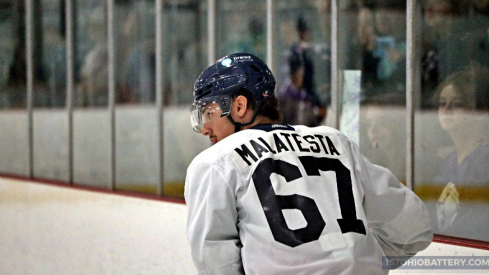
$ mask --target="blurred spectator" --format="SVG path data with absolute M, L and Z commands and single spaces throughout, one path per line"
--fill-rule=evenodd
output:
M 305 90 L 314 102 L 318 104 L 319 100 L 315 90 L 314 71 L 314 64 L 313 59 L 314 53 L 309 43 L 311 38 L 308 25 L 304 17 L 303 16 L 299 16 L 296 27 L 298 34 L 299 40 L 292 45 L 290 51 L 290 56 L 294 56 L 297 55 L 302 61 L 304 69 L 302 85 Z
M 489 240 L 489 232 L 487 228 L 489 221 L 489 212 L 487 208 L 489 197 L 489 175 L 488 171 L 489 161 L 489 69 L 480 67 L 473 67 L 452 74 L 438 86 L 436 93 L 436 99 L 438 103 L 438 116 L 440 125 L 449 135 L 453 143 L 454 151 L 447 156 L 441 164 L 438 172 L 434 179 L 434 184 L 443 186 L 439 197 L 436 212 L 436 223 L 438 227 L 438 233 L 470 238 Z
M 406 149 L 406 138 L 405 95 L 397 93 L 387 93 L 371 97 L 366 101 L 362 102 L 361 115 L 361 131 L 367 133 L 361 135 L 362 138 L 360 146 L 363 154 L 370 159 L 373 163 L 387 167 L 401 182 L 405 182 L 406 178 L 406 158 L 399 155 L 405 155 Z
M 124 56 L 127 60 L 122 86 L 124 90 L 120 96 L 120 101 L 124 102 L 151 103 L 155 103 L 156 93 L 156 64 L 155 21 L 156 19 L 155 14 L 145 2 L 135 4 L 133 12 L 129 16 L 124 25 L 124 31 L 133 43 L 129 50 L 128 56 Z
M 0 23 L 0 33 L 2 34 L 0 37 L 0 108 L 16 106 L 22 102 L 16 102 L 23 99 L 19 98 L 25 91 L 26 72 L 25 58 L 20 55 L 26 54 L 23 48 L 25 42 L 17 30 L 21 30 L 21 27 L 16 28 L 17 25 L 23 26 L 20 16 L 14 9 L 12 5 L 6 3 L 0 7 L 1 18 Z
M 377 69 L 379 61 L 379 58 L 376 58 L 373 53 L 376 46 L 376 40 L 375 25 L 373 13 L 371 9 L 366 7 L 360 9 L 358 15 L 358 28 L 357 30 L 361 57 L 362 61 L 361 65 L 362 73 L 362 85 L 364 89 L 371 90 L 377 81 Z
M 476 1 L 466 2 L 451 0 L 427 0 L 423 10 L 424 19 L 423 34 L 422 77 L 422 101 L 421 106 L 424 108 L 432 107 L 429 103 L 434 94 L 435 89 L 446 77 L 452 73 L 463 69 L 468 66 L 475 65 L 489 66 L 489 10 L 487 1 Z
M 90 14 L 90 20 L 88 30 L 90 39 L 96 43 L 87 54 L 84 59 L 80 72 L 80 83 L 77 88 L 75 96 L 75 104 L 78 106 L 106 106 L 108 102 L 108 54 L 106 28 L 107 16 L 105 9 L 103 7 L 96 10 Z
M 15 48 L 9 64 L 5 64 L 3 70 L 3 74 L 2 84 L 0 92 L 0 107 L 13 108 L 26 107 L 26 90 L 27 76 L 25 52 L 24 46 L 21 44 L 17 44 Z
M 406 62 L 405 17 L 405 9 L 401 9 L 396 6 L 382 5 L 374 8 L 366 7 L 361 8 L 359 12 L 359 18 L 358 35 L 362 56 L 362 79 L 363 97 L 369 97 L 385 93 L 396 93 L 405 94 Z
M 300 124 L 310 126 L 316 126 L 317 121 L 316 116 L 317 110 L 315 110 L 315 105 L 311 96 L 303 87 L 304 76 L 304 61 L 299 54 L 296 52 L 289 57 L 289 62 L 290 78 L 288 78 L 286 82 L 280 89 L 278 93 L 278 97 L 283 115 L 283 123 L 294 125 Z
M 266 39 L 265 24 L 262 18 L 254 17 L 249 20 L 247 30 L 249 35 L 240 35 L 240 39 L 236 41 L 232 41 L 232 45 L 228 48 L 228 52 L 242 52 L 251 53 L 255 55 L 264 60 L 266 59 Z
M 131 98 L 130 102 L 147 103 L 155 103 L 156 79 L 156 62 L 155 43 L 152 41 L 145 41 L 132 48 L 129 57 L 127 77 L 127 88 Z
M 379 58 L 379 62 L 377 70 L 377 76 L 382 84 L 382 88 L 387 89 L 387 92 L 395 92 L 405 94 L 406 41 L 405 38 L 405 10 L 401 10 L 385 7 L 381 7 L 375 10 L 375 23 L 377 36 L 376 39 L 376 47 L 373 55 Z
M 440 76 L 439 43 L 450 31 L 454 22 L 455 8 L 451 0 L 427 0 L 423 9 L 423 36 L 422 45 L 423 51 L 421 63 L 422 74 L 421 78 L 422 84 L 422 93 L 421 106 L 425 108 L 430 106 L 430 100 L 433 96 L 434 90 L 439 83 Z M 443 63 L 447 61 L 446 60 L 441 62 Z
M 472 0 L 471 2 L 470 11 L 465 29 L 469 32 L 469 52 L 472 63 L 478 64 L 484 66 L 489 67 L 489 1 L 485 0 Z
M 291 46 L 289 54 L 289 66 L 296 66 L 291 64 L 296 60 L 300 61 L 302 69 L 301 77 L 302 76 L 301 84 L 302 88 L 308 96 L 308 101 L 311 101 L 314 108 L 306 109 L 306 112 L 315 112 L 310 114 L 304 114 L 305 117 L 315 117 L 315 122 L 312 124 L 303 123 L 310 126 L 319 125 L 324 119 L 326 112 L 326 106 L 329 99 L 329 87 L 325 87 L 323 93 L 328 93 L 325 95 L 320 94 L 316 87 L 315 70 L 315 61 L 317 61 L 329 64 L 329 53 L 324 51 L 328 49 L 322 45 L 316 45 L 311 42 L 311 35 L 308 24 L 304 16 L 300 15 L 297 20 L 296 28 L 298 35 L 298 41 L 294 42 Z M 294 68 L 289 68 L 291 75 Z M 295 77 L 299 77 L 301 75 L 295 75 Z

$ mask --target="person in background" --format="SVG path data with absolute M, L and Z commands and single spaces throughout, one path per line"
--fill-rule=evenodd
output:
M 263 61 L 252 54 L 237 53 L 223 57 L 202 72 L 195 82 L 193 91 L 194 101 L 191 108 L 191 123 L 194 130 L 207 137 L 213 145 L 194 158 L 187 170 L 185 185 L 185 197 L 187 208 L 187 233 L 193 260 L 199 274 L 386 274 L 390 271 L 382 266 L 384 256 L 402 256 L 409 258 L 430 245 L 433 235 L 430 217 L 422 201 L 387 169 L 373 164 L 362 156 L 357 145 L 338 130 L 325 126 L 313 127 L 281 124 L 275 89 L 275 79 L 271 71 Z
M 463 29 L 468 32 L 468 48 L 471 64 L 477 64 L 482 66 L 489 67 L 489 1 L 485 0 L 471 0 L 469 8 L 470 11 Z
M 303 64 L 303 76 L 302 85 L 306 91 L 313 100 L 317 102 L 318 100 L 315 89 L 314 74 L 314 70 L 313 53 L 312 49 L 309 44 L 311 37 L 308 25 L 304 17 L 300 16 L 297 21 L 297 25 L 296 26 L 299 40 L 292 44 L 290 51 L 290 56 L 298 56 L 302 60 Z
M 151 22 L 155 22 L 155 15 L 148 6 L 147 2 L 140 2 L 135 4 L 135 9 L 128 17 L 125 23 L 125 31 L 132 41 L 131 45 L 128 49 L 128 53 L 126 59 L 127 64 L 124 73 L 124 77 L 123 86 L 120 97 L 122 102 L 129 103 L 139 103 L 150 104 L 155 102 L 156 96 L 156 44 L 154 35 L 155 31 L 154 26 Z
M 321 54 L 316 53 L 315 50 L 311 44 L 311 33 L 306 19 L 304 16 L 300 15 L 297 20 L 296 28 L 298 35 L 298 41 L 292 44 L 289 53 L 289 66 L 292 59 L 300 60 L 301 64 L 302 76 L 301 85 L 303 90 L 307 93 L 308 101 L 310 100 L 314 107 L 309 112 L 315 111 L 315 121 L 310 126 L 318 125 L 322 122 L 326 115 L 326 105 L 328 100 L 321 99 L 316 85 L 315 76 L 316 78 L 315 60 L 321 60 L 321 62 L 327 62 L 321 58 Z M 289 68 L 291 74 L 298 72 L 292 70 L 296 68 Z M 309 118 L 312 114 L 309 113 L 304 115 Z M 295 75 L 296 78 L 299 75 Z
M 265 23 L 261 17 L 255 16 L 249 19 L 246 35 L 240 33 L 239 39 L 231 41 L 231 43 L 227 50 L 229 52 L 249 52 L 254 54 L 262 58 L 266 58 L 266 36 Z
M 362 98 L 366 99 L 387 93 L 398 93 L 404 95 L 406 91 L 406 86 L 405 82 L 406 76 L 406 49 L 405 26 L 405 6 L 397 6 L 397 4 L 384 4 L 374 8 L 369 6 L 362 7 L 359 12 L 359 18 L 358 35 L 362 57 Z
M 317 120 L 316 115 L 318 112 L 317 107 L 310 96 L 303 87 L 304 73 L 304 63 L 301 56 L 296 52 L 289 57 L 289 63 L 290 77 L 286 80 L 288 80 L 282 87 L 278 93 L 279 100 L 281 109 L 283 113 L 283 123 L 292 125 L 299 124 L 310 126 L 316 126 Z
M 360 146 L 363 154 L 376 164 L 387 167 L 401 182 L 406 182 L 406 158 L 400 156 L 404 156 L 406 152 L 406 141 L 405 96 L 398 93 L 387 93 L 376 96 L 370 98 L 366 101 L 362 102 L 361 114 L 361 131 L 366 134 L 361 134 Z
M 481 67 L 470 67 L 467 69 L 453 73 L 437 87 L 436 98 L 438 105 L 438 117 L 441 128 L 448 133 L 453 143 L 454 149 L 442 162 L 438 172 L 434 178 L 434 183 L 443 187 L 439 195 L 436 213 L 436 221 L 438 233 L 455 236 L 479 239 L 489 241 L 489 235 L 487 228 L 489 221 L 489 213 L 487 205 L 489 198 L 489 125 L 489 69 Z
M 421 71 L 422 93 L 421 108 L 436 108 L 436 106 L 430 106 L 431 100 L 435 94 L 436 87 L 447 78 L 450 74 L 462 70 L 468 66 L 489 66 L 489 38 L 488 34 L 489 26 L 489 11 L 487 1 L 483 1 L 427 0 L 423 6 L 424 21 L 423 25 Z
M 77 76 L 80 80 L 76 88 L 74 102 L 75 106 L 91 107 L 94 106 L 107 106 L 108 102 L 108 63 L 109 55 L 107 45 L 107 32 L 106 28 L 107 14 L 105 6 L 101 6 L 92 12 L 89 17 L 88 35 L 94 44 L 84 58 L 79 72 L 79 76 Z
M 422 48 L 421 71 L 421 78 L 422 92 L 421 107 L 426 108 L 430 107 L 431 100 L 434 95 L 434 91 L 440 82 L 440 64 L 439 52 L 440 50 L 439 41 L 444 39 L 451 30 L 454 22 L 455 8 L 451 0 L 428 0 L 424 3 L 423 10 L 423 25 Z

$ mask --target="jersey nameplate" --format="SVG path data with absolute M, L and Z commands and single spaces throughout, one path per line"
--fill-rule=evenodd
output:
M 329 137 L 321 135 L 308 135 L 302 136 L 296 133 L 284 132 L 273 133 L 273 142 L 271 145 L 260 136 L 256 139 L 252 139 L 238 147 L 234 149 L 245 162 L 250 166 L 253 163 L 249 160 L 256 162 L 266 153 L 278 154 L 284 151 L 290 151 L 309 152 L 326 155 L 340 155 L 340 154 Z M 283 125 L 287 128 L 291 126 Z M 273 124 L 277 126 L 282 124 Z

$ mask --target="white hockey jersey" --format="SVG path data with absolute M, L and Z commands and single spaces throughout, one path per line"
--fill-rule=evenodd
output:
M 412 191 L 401 184 L 389 170 L 371 163 L 361 155 L 358 146 L 333 127 L 313 127 L 264 124 L 231 135 L 198 155 L 188 168 L 185 189 L 185 197 L 188 209 L 188 223 L 187 234 L 191 247 L 193 260 L 200 274 L 341 274 L 387 274 L 389 270 L 382 268 L 382 256 L 411 256 L 424 249 L 431 243 L 433 234 L 429 215 L 423 203 Z

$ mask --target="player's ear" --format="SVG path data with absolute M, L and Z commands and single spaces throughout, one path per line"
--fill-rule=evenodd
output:
M 236 115 L 241 118 L 245 116 L 247 111 L 247 99 L 245 96 L 241 95 L 240 95 L 236 97 L 234 104 L 236 112 Z

